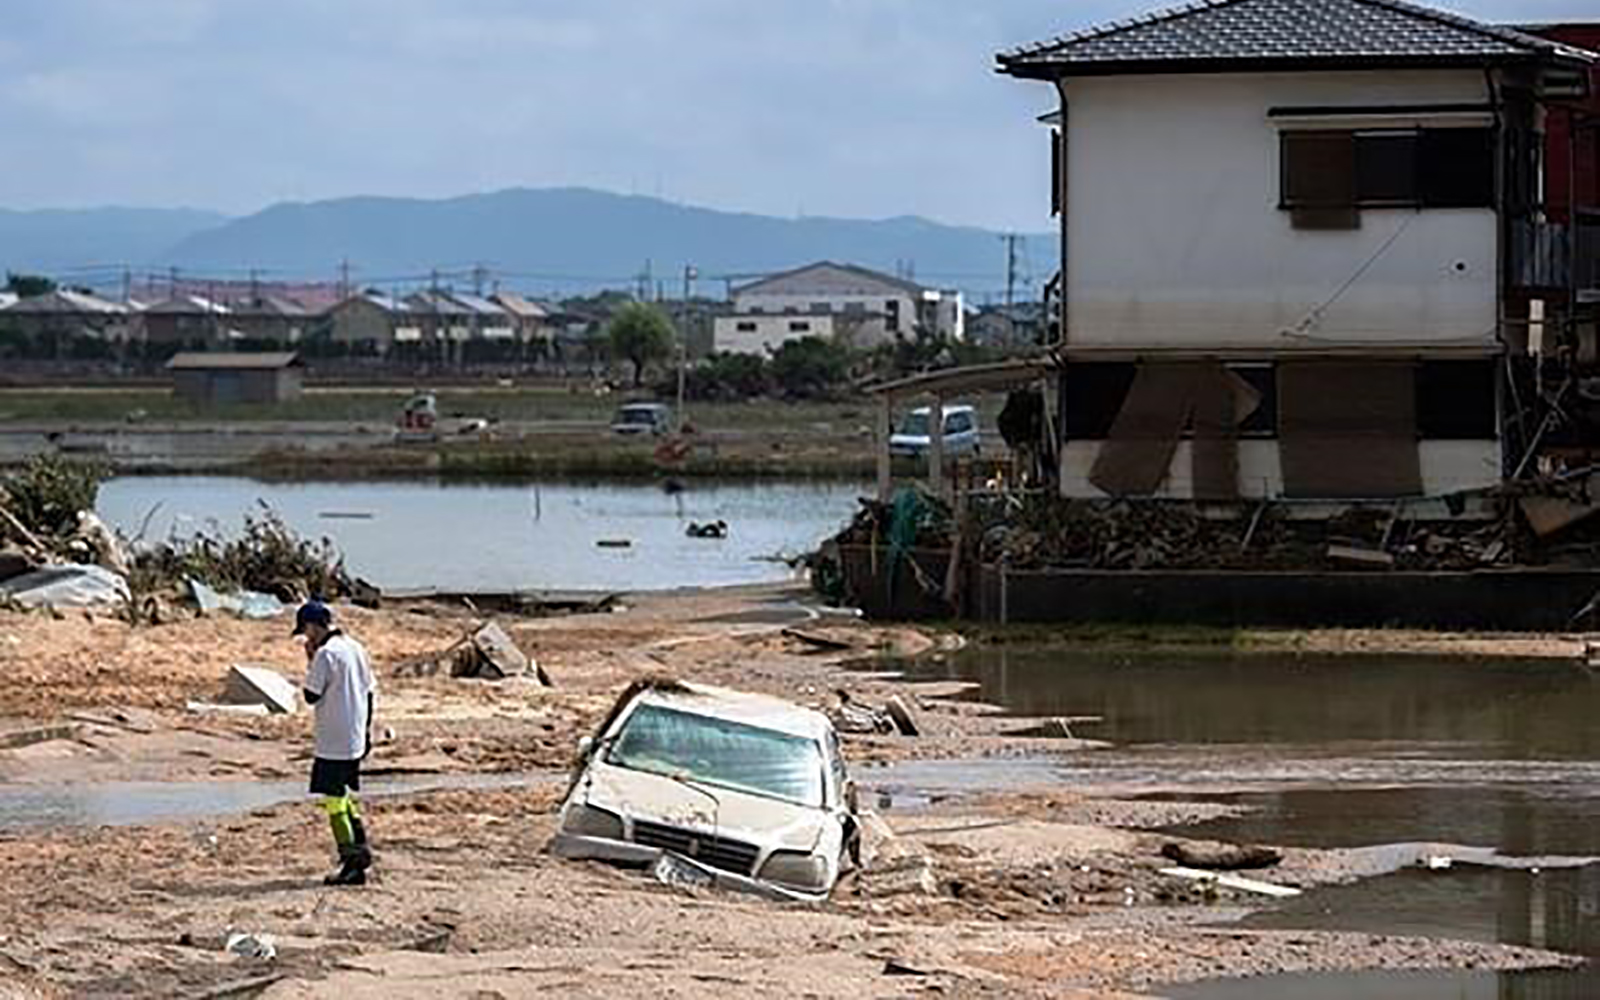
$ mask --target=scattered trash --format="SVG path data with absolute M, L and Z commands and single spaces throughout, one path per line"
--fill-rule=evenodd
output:
M 224 946 L 224 950 L 239 957 L 265 961 L 273 960 L 277 954 L 274 938 L 269 935 L 259 934 L 234 933 L 229 935 Z
M 99 566 L 77 565 L 63 565 L 43 568 L 0 582 L 0 601 L 10 601 L 24 608 L 79 608 L 112 607 L 130 603 L 131 595 L 127 579 Z
M 249 619 L 264 620 L 283 614 L 287 608 L 278 598 L 270 594 L 252 591 L 241 591 L 234 593 L 223 593 L 191 577 L 187 582 L 192 596 L 202 615 L 207 615 L 227 611 Z
M 233 665 L 229 671 L 223 696 L 223 703 L 229 705 L 262 705 L 275 714 L 293 714 L 298 710 L 299 700 L 295 685 L 282 675 L 268 668 L 254 665 Z
M 1301 889 L 1244 878 L 1239 876 L 1185 867 L 1159 868 L 1160 874 L 1191 880 L 1205 884 L 1279 898 L 1288 898 L 1301 895 Z
M 692 522 L 686 527 L 686 535 L 691 538 L 710 539 L 721 539 L 727 537 L 728 531 L 728 526 L 726 522 L 720 519 L 716 521 L 703 524 Z
M 1448 870 L 1453 867 L 1454 861 L 1451 857 L 1443 855 L 1428 855 L 1419 860 L 1419 866 L 1432 871 Z
M 1220 844 L 1215 845 L 1169 842 L 1161 848 L 1161 855 L 1187 868 L 1226 871 L 1258 869 L 1275 866 L 1283 860 L 1281 852 L 1265 847 Z
M 612 549 L 624 549 L 632 547 L 632 541 L 628 539 L 601 539 L 596 541 L 596 547 Z
M 1329 546 L 1326 553 L 1329 561 L 1376 568 L 1389 568 L 1395 565 L 1395 557 L 1387 552 L 1345 545 L 1334 544 Z
M 885 704 L 885 711 L 893 722 L 900 735 L 915 737 L 920 735 L 920 729 L 914 718 L 908 704 L 898 695 L 892 695 Z

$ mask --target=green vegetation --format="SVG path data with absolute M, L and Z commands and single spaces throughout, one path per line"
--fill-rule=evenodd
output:
M 613 354 L 630 362 L 634 368 L 633 384 L 637 387 L 643 384 L 643 376 L 646 365 L 668 356 L 672 345 L 674 333 L 670 320 L 659 308 L 645 303 L 632 302 L 619 309 L 612 318 L 608 330 L 609 343 Z

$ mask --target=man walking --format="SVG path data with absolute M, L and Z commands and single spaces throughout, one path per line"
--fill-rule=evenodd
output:
M 360 764 L 370 748 L 370 729 L 373 715 L 375 683 L 367 654 L 361 644 L 335 627 L 330 607 L 313 599 L 297 610 L 294 636 L 303 636 L 309 666 L 304 683 L 304 700 L 315 708 L 314 760 L 310 780 L 310 792 L 323 797 L 342 868 L 325 879 L 327 885 L 363 885 L 373 859 L 354 794 L 360 787 Z

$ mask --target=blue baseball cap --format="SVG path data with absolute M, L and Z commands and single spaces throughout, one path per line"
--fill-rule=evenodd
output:
M 292 635 L 298 636 L 304 633 L 308 625 L 319 625 L 325 627 L 331 626 L 333 618 L 332 610 L 326 605 L 318 601 L 313 600 L 305 603 L 297 610 L 295 626 Z

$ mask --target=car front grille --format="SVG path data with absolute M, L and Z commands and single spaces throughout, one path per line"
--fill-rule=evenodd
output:
M 669 825 L 635 819 L 633 823 L 633 840 L 637 843 L 676 853 L 721 870 L 747 876 L 752 874 L 759 850 L 755 845 L 732 839 L 710 835 Z

